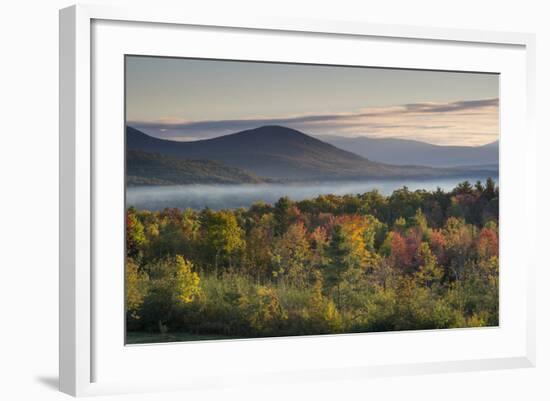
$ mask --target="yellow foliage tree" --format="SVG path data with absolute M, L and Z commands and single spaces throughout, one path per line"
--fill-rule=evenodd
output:
M 265 286 L 259 286 L 254 294 L 248 302 L 243 302 L 242 306 L 248 316 L 249 324 L 256 332 L 269 335 L 277 333 L 282 323 L 288 319 L 288 315 L 280 303 L 279 299 L 275 290 Z
M 144 273 L 139 272 L 138 266 L 131 258 L 127 258 L 125 266 L 125 286 L 126 284 L 125 299 L 126 309 L 132 318 L 139 319 L 138 311 L 141 306 L 142 305 L 147 292 L 147 286 L 148 276 Z
M 191 262 L 187 261 L 183 256 L 177 255 L 176 258 L 177 271 L 176 275 L 177 279 L 178 299 L 184 303 L 191 303 L 200 293 L 200 279 L 198 274 L 192 271 L 193 266 Z
M 325 297 L 322 292 L 323 286 L 322 276 L 317 275 L 315 282 L 313 285 L 309 308 L 309 315 L 315 330 L 321 333 L 332 333 L 341 331 L 342 327 L 342 322 L 341 317 L 333 301 Z

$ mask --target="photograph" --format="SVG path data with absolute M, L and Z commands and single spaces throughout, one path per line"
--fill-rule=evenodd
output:
M 363 66 L 124 55 L 125 112 L 125 344 L 136 344 L 432 330 L 499 327 L 499 73 L 427 70 Z

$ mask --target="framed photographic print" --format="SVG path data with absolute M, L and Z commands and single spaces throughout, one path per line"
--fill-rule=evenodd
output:
M 522 233 L 533 231 L 535 176 L 531 127 L 534 38 L 530 35 L 284 19 L 223 20 L 149 10 L 77 6 L 60 11 L 61 130 L 60 388 L 73 395 L 199 388 L 271 381 L 311 380 L 530 366 L 534 364 L 533 258 L 528 239 Z

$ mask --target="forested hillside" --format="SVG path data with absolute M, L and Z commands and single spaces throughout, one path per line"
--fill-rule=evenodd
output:
M 217 162 L 206 160 L 184 160 L 160 154 L 140 151 L 128 151 L 126 159 L 127 176 L 127 185 L 172 185 L 195 184 L 199 183 L 208 184 L 231 184 L 254 183 L 267 182 L 253 174 L 237 168 L 226 166 Z

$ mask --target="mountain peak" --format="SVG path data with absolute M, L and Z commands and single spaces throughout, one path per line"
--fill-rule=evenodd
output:
M 248 131 L 265 132 L 292 132 L 290 131 L 296 132 L 300 132 L 291 128 L 279 125 L 264 125 L 259 127 L 248 130 Z
M 278 125 L 266 125 L 242 131 L 232 135 L 259 135 L 265 137 L 275 136 L 280 137 L 285 137 L 283 136 L 292 137 L 307 137 L 313 139 L 315 139 L 297 130 L 291 128 Z

